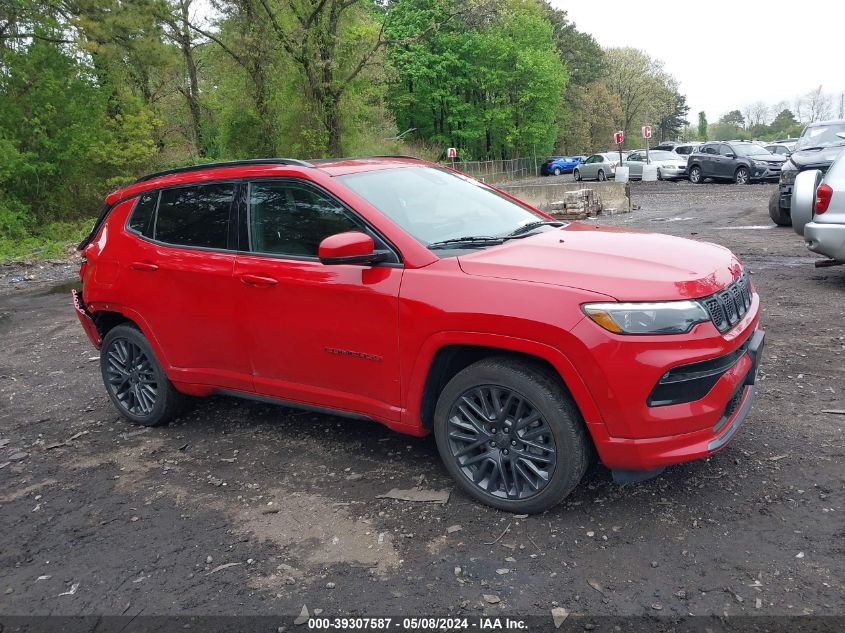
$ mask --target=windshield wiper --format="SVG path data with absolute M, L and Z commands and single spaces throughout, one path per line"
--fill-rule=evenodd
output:
M 451 246 L 457 246 L 462 245 L 475 246 L 496 245 L 504 243 L 505 237 L 485 236 L 468 236 L 439 241 L 428 244 L 428 249 L 434 249 L 447 248 Z
M 549 221 L 537 221 L 528 223 L 519 227 L 505 237 L 510 238 L 524 235 L 542 226 L 554 226 L 558 227 L 563 226 L 567 223 L 557 220 L 553 220 Z

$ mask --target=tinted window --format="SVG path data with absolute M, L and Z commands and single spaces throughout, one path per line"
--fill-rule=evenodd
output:
M 702 150 L 703 153 L 708 154 L 718 154 L 718 146 L 714 144 L 708 144 L 710 145 L 705 145 Z
M 249 199 L 249 221 L 252 250 L 257 252 L 297 256 L 317 257 L 320 242 L 327 237 L 339 233 L 356 230 L 362 230 L 362 226 L 351 218 L 340 204 L 312 188 L 288 182 L 260 182 L 250 184 Z
M 171 244 L 222 249 L 227 248 L 229 214 L 234 195 L 235 184 L 213 184 L 164 190 L 161 193 L 155 229 L 155 239 Z
M 153 219 L 158 199 L 158 191 L 142 194 L 137 201 L 129 221 L 129 228 L 147 236 L 151 236 L 152 232 Z

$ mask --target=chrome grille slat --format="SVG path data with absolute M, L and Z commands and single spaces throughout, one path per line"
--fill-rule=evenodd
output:
M 726 332 L 740 321 L 746 315 L 752 304 L 752 292 L 750 280 L 744 271 L 739 278 L 722 290 L 701 300 L 715 327 L 722 333 Z

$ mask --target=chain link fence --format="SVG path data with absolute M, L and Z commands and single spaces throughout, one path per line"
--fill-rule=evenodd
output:
M 491 183 L 504 182 L 528 178 L 534 178 L 539 176 L 540 163 L 532 157 L 526 158 L 507 160 L 473 161 L 455 161 L 453 165 L 455 169 L 480 180 Z

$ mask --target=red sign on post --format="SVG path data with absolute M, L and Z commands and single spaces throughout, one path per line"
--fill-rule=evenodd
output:
M 642 129 L 642 134 L 644 139 L 648 139 L 652 138 L 652 130 L 651 126 L 643 126 Z
M 620 145 L 623 143 L 624 139 L 624 132 L 622 131 L 616 131 L 614 137 L 615 144 Z
M 449 147 L 447 150 L 447 157 L 453 159 L 457 157 L 457 149 L 454 147 Z

